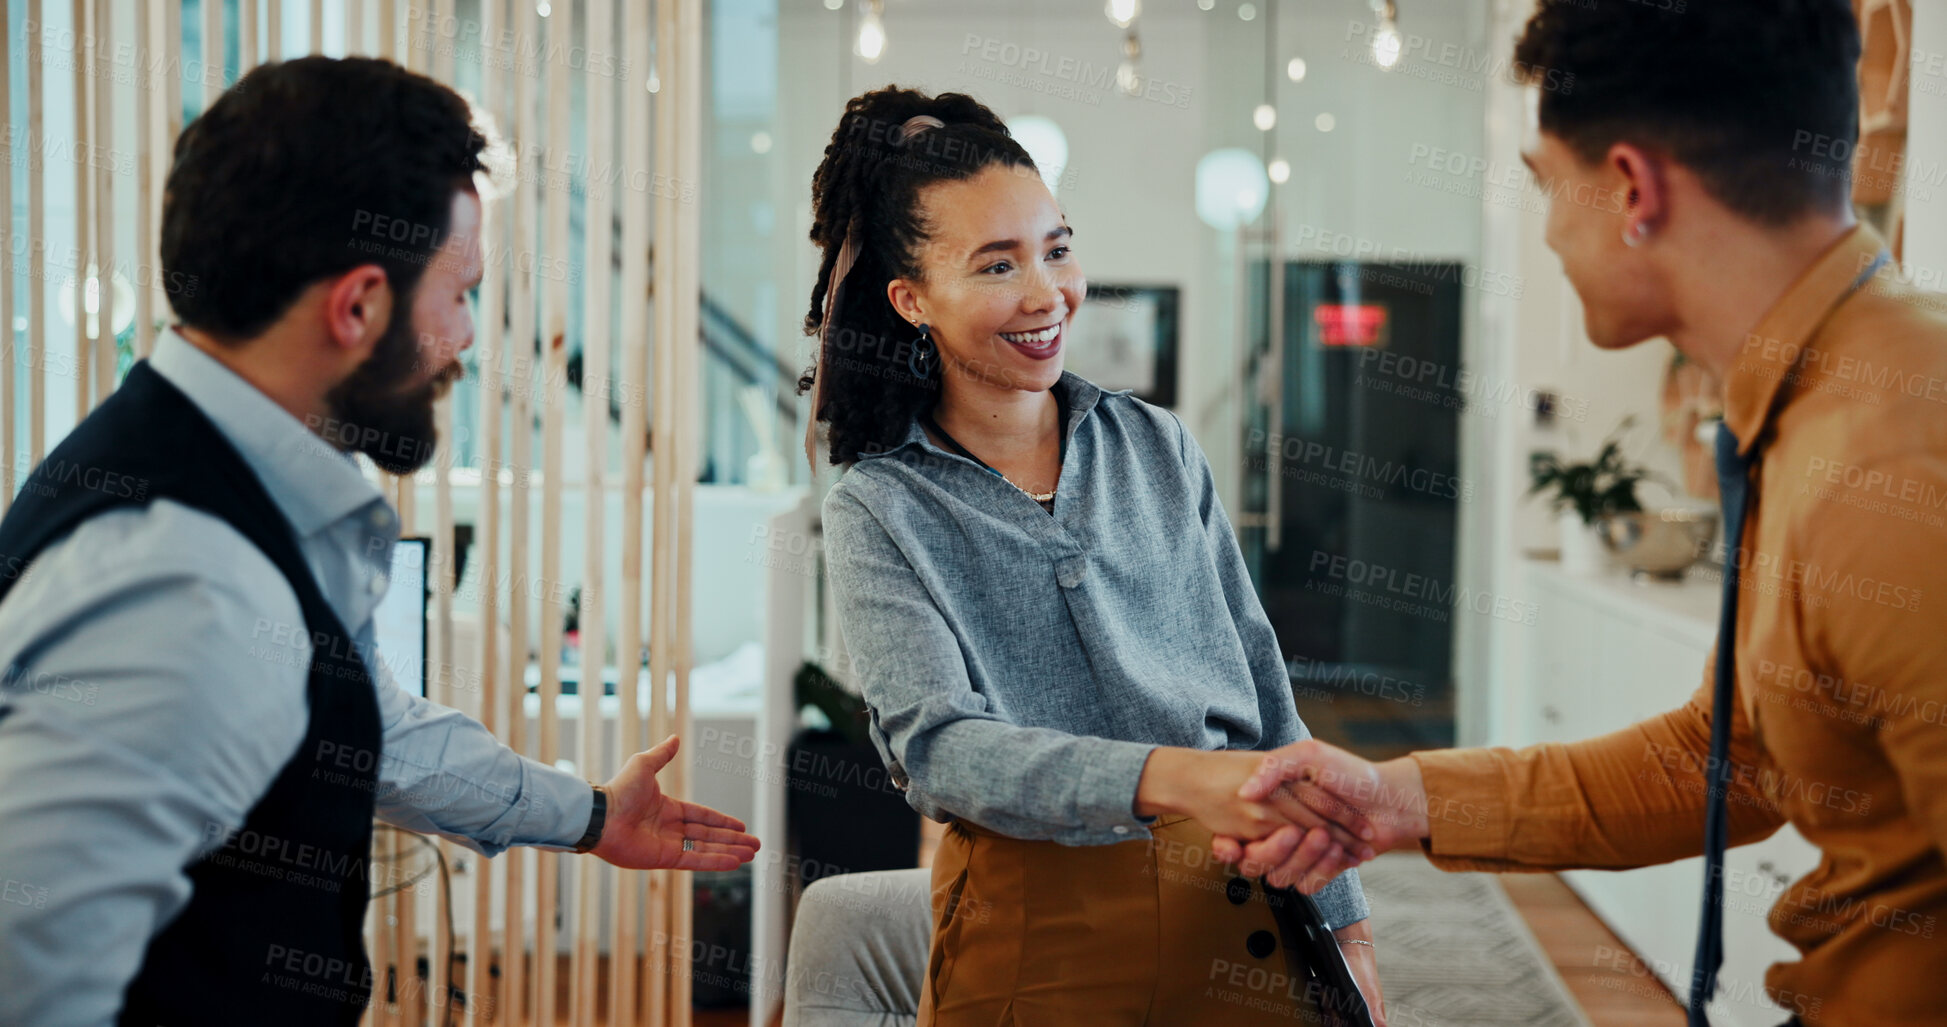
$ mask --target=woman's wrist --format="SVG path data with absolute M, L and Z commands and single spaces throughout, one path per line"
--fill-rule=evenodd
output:
M 1160 746 L 1151 751 L 1138 782 L 1133 810 L 1137 816 L 1150 817 L 1183 813 L 1186 808 L 1181 786 L 1187 769 L 1198 754 L 1194 749 Z

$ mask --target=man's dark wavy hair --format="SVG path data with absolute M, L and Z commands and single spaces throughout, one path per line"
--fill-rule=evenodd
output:
M 446 240 L 455 192 L 471 189 L 487 142 L 463 97 L 432 79 L 381 59 L 308 57 L 257 66 L 180 133 L 166 185 L 160 231 L 160 254 L 170 305 L 182 322 L 229 344 L 255 337 L 285 313 L 305 287 L 367 263 L 385 268 L 396 305 L 408 302 L 428 263 Z
M 859 233 L 858 259 L 840 286 L 825 357 L 804 372 L 797 387 L 800 395 L 822 381 L 820 407 L 811 416 L 829 425 L 829 459 L 836 464 L 849 464 L 864 454 L 896 444 L 914 416 L 937 398 L 939 370 L 922 379 L 910 371 L 911 344 L 917 333 L 891 306 L 886 285 L 895 278 L 923 280 L 920 250 L 931 234 L 920 209 L 920 192 L 935 182 L 967 179 L 996 164 L 1034 174 L 1034 163 L 996 114 L 967 94 L 931 95 L 890 85 L 852 98 L 831 138 L 812 183 L 813 224 L 809 236 L 824 252 L 804 323 L 805 333 L 817 336 L 823 323 L 829 277 L 848 233 Z M 944 124 L 907 139 L 899 131 L 910 118 L 928 114 Z
M 1744 218 L 1779 227 L 1806 215 L 1843 212 L 1850 199 L 1849 159 L 1858 133 L 1860 36 L 1849 0 L 1544 0 L 1515 44 L 1515 67 L 1540 84 L 1539 125 L 1587 162 L 1600 162 L 1614 143 L 1628 142 L 1666 155 L 1696 173 L 1713 197 Z

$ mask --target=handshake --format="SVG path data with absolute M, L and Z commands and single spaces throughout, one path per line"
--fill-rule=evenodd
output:
M 1138 785 L 1135 809 L 1139 815 L 1183 814 L 1192 817 L 1214 833 L 1212 855 L 1275 887 L 1295 887 L 1307 894 L 1314 894 L 1339 874 L 1389 850 L 1416 844 L 1429 833 L 1426 795 L 1418 764 L 1408 757 L 1376 764 L 1312 738 L 1269 752 L 1159 748 L 1153 752 Z

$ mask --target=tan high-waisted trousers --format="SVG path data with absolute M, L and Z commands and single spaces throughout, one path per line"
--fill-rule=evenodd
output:
M 918 1027 L 1137 1025 L 1165 1027 L 1318 1023 L 1317 1003 L 1302 980 L 1293 983 L 1263 891 L 1209 854 L 1210 833 L 1188 817 L 1164 817 L 1152 824 L 1149 838 L 1114 845 L 1081 847 L 1009 838 L 959 820 L 950 827 L 935 856 L 932 881 L 934 929 Z

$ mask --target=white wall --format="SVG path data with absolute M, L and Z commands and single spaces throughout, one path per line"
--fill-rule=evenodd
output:
M 1914 0 L 1911 43 L 1912 49 L 1908 136 L 1905 252 L 1903 261 L 1915 281 L 1932 290 L 1947 292 L 1947 0 Z

